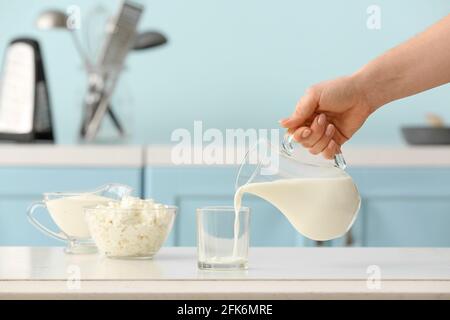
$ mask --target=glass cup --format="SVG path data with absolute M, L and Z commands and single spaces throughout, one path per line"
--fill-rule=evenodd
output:
M 108 203 L 110 201 L 118 201 L 123 197 L 131 194 L 132 188 L 128 186 L 119 184 L 109 184 L 101 187 L 94 191 L 88 192 L 52 192 L 43 194 L 43 201 L 34 202 L 27 210 L 28 220 L 40 231 L 46 235 L 66 243 L 65 252 L 75 254 L 96 253 L 97 249 L 90 235 L 89 229 L 84 217 L 83 208 L 89 206 Z M 53 221 L 60 230 L 58 232 L 50 229 L 41 223 L 35 216 L 38 208 L 46 209 Z
M 236 216 L 234 207 L 230 206 L 216 206 L 214 207 L 206 207 L 197 209 L 197 236 L 198 268 L 208 270 L 241 270 L 248 269 L 249 230 L 250 214 L 250 209 L 246 207 L 242 207 Z

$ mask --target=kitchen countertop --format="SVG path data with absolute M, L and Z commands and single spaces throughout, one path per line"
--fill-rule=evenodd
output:
M 273 299 L 320 298 L 331 299 L 362 298 L 415 298 L 450 299 L 450 248 L 251 248 L 249 261 L 250 267 L 247 271 L 224 271 L 218 272 L 197 270 L 195 248 L 163 248 L 154 260 L 114 260 L 95 255 L 65 255 L 60 247 L 0 247 L 0 299 L 28 298 L 33 299 L 69 298 L 99 299 L 103 298 L 158 299 L 253 299 L 268 298 Z M 378 271 L 381 276 L 380 288 L 367 285 L 369 276 L 375 276 Z M 79 274 L 82 281 L 77 282 Z
M 427 167 L 431 166 L 436 167 L 450 167 L 450 146 L 423 146 L 419 147 L 401 146 L 396 147 L 392 146 L 388 147 L 384 146 L 362 147 L 352 146 L 343 146 L 343 153 L 346 161 L 349 167 Z M 145 163 L 150 166 L 161 166 L 172 165 L 171 158 L 172 147 L 168 146 L 148 146 L 146 149 Z M 240 154 L 239 160 L 245 155 L 245 150 L 239 149 L 233 154 Z M 193 163 L 187 165 L 205 165 L 201 163 L 197 164 Z M 307 152 L 302 156 L 309 156 Z M 195 149 L 190 153 L 195 154 Z M 224 153 L 230 149 L 224 149 Z M 235 165 L 240 163 L 233 163 L 230 165 Z
M 151 166 L 173 166 L 171 159 L 172 146 L 166 145 L 152 145 L 148 146 L 130 145 L 66 145 L 36 144 L 0 144 L 0 166 L 6 167 L 11 166 L 30 167 L 53 166 L 92 167 L 142 167 L 146 165 Z M 450 167 L 450 146 L 412 147 L 404 146 L 394 147 L 376 146 L 370 147 L 344 146 L 343 151 L 347 162 L 350 167 L 423 167 L 431 166 L 436 167 Z M 194 163 L 187 166 L 205 166 L 205 163 Z M 228 165 L 237 165 L 237 162 Z M 224 166 L 215 164 L 211 166 Z
M 142 146 L 90 145 L 72 145 L 32 144 L 0 144 L 0 166 L 29 167 L 52 166 L 96 167 L 143 167 L 144 152 Z

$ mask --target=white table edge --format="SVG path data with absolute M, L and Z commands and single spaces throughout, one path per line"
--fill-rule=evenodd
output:
M 381 289 L 368 289 L 365 281 L 359 280 L 294 280 L 290 281 L 280 280 L 267 281 L 255 280 L 246 281 L 220 280 L 184 281 L 181 287 L 179 281 L 169 280 L 127 281 L 121 280 L 109 281 L 87 280 L 80 282 L 80 288 L 69 289 L 66 281 L 56 280 L 45 280 L 21 281 L 9 280 L 0 282 L 0 299 L 172 299 L 176 300 L 189 299 L 280 299 L 450 299 L 450 281 L 414 280 L 393 280 L 383 281 Z

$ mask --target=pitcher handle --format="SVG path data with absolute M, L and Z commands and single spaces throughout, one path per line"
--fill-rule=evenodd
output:
M 41 207 L 46 208 L 46 206 L 44 202 L 43 201 L 39 201 L 31 204 L 27 211 L 27 215 L 28 219 L 32 225 L 33 225 L 39 230 L 45 234 L 50 236 L 56 239 L 65 242 L 70 240 L 66 237 L 64 237 L 57 233 L 47 228 L 34 217 L 34 213 L 36 209 Z
M 285 133 L 281 146 L 283 151 L 287 154 L 291 156 L 294 151 L 293 140 L 294 142 L 293 135 L 288 132 Z M 347 165 L 343 155 L 340 149 L 339 148 L 339 152 L 335 155 L 334 160 L 335 166 L 343 170 L 345 170 Z

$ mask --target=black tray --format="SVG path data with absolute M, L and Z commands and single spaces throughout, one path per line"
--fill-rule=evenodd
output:
M 427 127 L 411 126 L 409 127 L 402 127 L 401 130 L 404 137 L 408 144 L 415 145 L 450 145 L 450 127 Z

